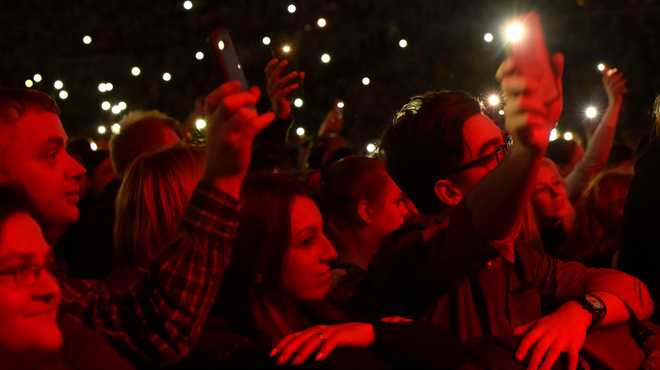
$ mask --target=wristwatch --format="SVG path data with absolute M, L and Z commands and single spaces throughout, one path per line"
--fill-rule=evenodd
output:
M 605 304 L 601 298 L 593 294 L 585 293 L 577 298 L 577 301 L 588 311 L 592 314 L 592 323 L 589 327 L 588 332 L 590 332 L 598 326 L 603 320 L 607 312 Z

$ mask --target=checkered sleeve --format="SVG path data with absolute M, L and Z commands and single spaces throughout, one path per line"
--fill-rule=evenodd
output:
M 67 279 L 62 284 L 62 301 L 60 313 L 71 317 L 106 335 L 121 349 L 137 355 L 152 365 L 161 365 L 174 362 L 186 355 L 200 336 L 202 325 L 207 316 L 220 284 L 223 273 L 229 261 L 238 221 L 238 204 L 235 199 L 216 188 L 209 182 L 201 181 L 195 191 L 181 223 L 179 236 L 152 262 L 149 273 L 130 293 L 120 296 L 114 295 L 99 281 Z

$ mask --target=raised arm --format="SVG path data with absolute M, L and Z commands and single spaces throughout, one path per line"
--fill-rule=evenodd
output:
M 260 91 L 256 88 L 237 94 L 241 84 L 234 81 L 225 84 L 208 95 L 205 101 L 205 111 L 209 126 L 207 146 L 208 161 L 204 177 L 194 192 L 181 224 L 180 236 L 152 262 L 149 273 L 129 294 L 122 296 L 113 295 L 102 282 L 68 279 L 62 284 L 63 297 L 59 312 L 82 322 L 109 337 L 121 352 L 136 361 L 142 360 L 148 365 L 162 365 L 177 361 L 190 351 L 201 333 L 201 327 L 209 312 L 229 260 L 237 226 L 238 206 L 237 199 L 250 159 L 250 148 L 255 135 L 273 119 L 274 113 L 260 115 L 245 106 L 257 103 Z

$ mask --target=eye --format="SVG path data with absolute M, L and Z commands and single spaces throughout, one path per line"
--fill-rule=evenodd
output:
M 57 151 L 52 151 L 54 152 L 50 152 L 46 157 L 46 160 L 50 162 L 54 162 L 56 160 L 57 156 L 60 153 Z
M 303 243 L 302 241 L 301 245 L 306 246 L 311 245 L 314 240 L 314 236 L 311 236 L 303 240 Z

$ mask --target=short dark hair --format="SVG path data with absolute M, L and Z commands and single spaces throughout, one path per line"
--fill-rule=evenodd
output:
M 30 109 L 40 112 L 50 112 L 59 115 L 60 110 L 56 102 L 50 96 L 43 92 L 35 90 L 13 89 L 0 87 L 0 123 L 5 124 L 13 124 L 17 121 Z
M 483 107 L 479 100 L 464 92 L 442 90 L 444 91 L 431 91 L 414 97 L 397 112 L 393 124 L 384 130 L 378 152 L 384 159 L 385 167 L 390 176 L 415 205 L 422 214 L 438 214 L 442 207 L 441 202 L 435 195 L 434 186 L 437 181 L 447 176 L 459 165 L 464 153 L 463 125 L 473 115 L 482 114 Z

